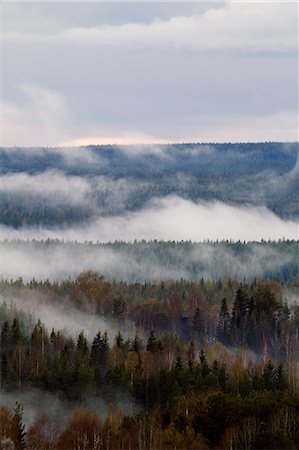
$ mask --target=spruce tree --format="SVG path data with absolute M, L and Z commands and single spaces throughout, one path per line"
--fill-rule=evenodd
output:
M 230 319 L 231 321 L 230 315 L 228 309 L 227 302 L 226 298 L 223 298 L 220 312 L 219 319 L 216 332 L 216 336 L 219 341 L 226 345 L 230 344 Z
M 12 422 L 12 439 L 15 445 L 15 450 L 21 450 L 25 449 L 26 445 L 25 438 L 26 437 L 25 426 L 22 422 L 23 418 L 23 408 L 17 401 L 15 407 L 13 411 L 14 412 Z

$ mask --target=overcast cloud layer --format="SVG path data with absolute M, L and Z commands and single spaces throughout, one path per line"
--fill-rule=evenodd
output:
M 252 2 L 227 1 L 222 2 L 122 4 L 94 3 L 4 3 L 2 9 L 4 29 L 1 38 L 3 57 L 1 71 L 3 78 L 1 98 L 2 108 L 1 132 L 2 145 L 59 145 L 63 144 L 195 141 L 227 141 L 298 140 L 298 83 L 297 20 L 298 4 L 294 2 Z

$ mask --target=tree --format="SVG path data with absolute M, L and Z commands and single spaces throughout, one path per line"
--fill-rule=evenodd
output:
M 100 355 L 101 339 L 101 332 L 99 331 L 95 337 L 92 343 L 91 352 L 91 361 L 93 365 L 95 365 L 99 363 Z
M 117 319 L 121 321 L 123 321 L 125 316 L 127 305 L 126 307 L 126 303 L 123 299 L 121 295 L 120 297 L 114 298 L 113 301 L 113 316 Z
M 100 369 L 100 373 L 103 374 L 106 372 L 108 363 L 109 351 L 110 350 L 107 331 L 105 331 L 103 336 L 102 336 L 100 331 L 99 331 L 94 339 L 92 344 L 91 355 L 91 361 L 93 365 Z
M 203 349 L 201 349 L 199 359 L 200 357 L 201 373 L 203 377 L 206 377 L 210 372 L 210 370 L 207 362 L 205 353 L 204 353 Z
M 87 339 L 86 338 L 83 331 L 81 331 L 78 336 L 77 343 L 76 347 L 78 352 L 83 356 L 87 353 L 88 349 Z
M 13 421 L 13 415 L 11 411 L 8 408 L 4 407 L 0 407 L 0 438 L 8 437 L 12 435 Z
M 98 311 L 102 310 L 103 304 L 106 301 L 110 298 L 110 293 L 111 289 L 109 284 L 105 280 L 104 276 L 99 273 L 92 271 L 85 271 L 78 275 L 75 281 L 74 289 L 72 294 L 72 298 L 79 304 L 85 301 L 92 306 Z
M 204 335 L 203 322 L 201 313 L 199 309 L 200 308 L 197 308 L 193 317 L 192 321 L 193 335 L 195 339 L 199 342 L 201 342 Z
M 142 342 L 138 335 L 135 335 L 135 337 L 132 343 L 132 347 L 131 347 L 134 352 L 139 353 L 140 353 L 141 350 L 142 352 L 143 346 Z
M 26 438 L 25 426 L 22 422 L 23 418 L 23 408 L 17 401 L 15 407 L 13 411 L 12 424 L 11 436 L 10 436 L 13 441 L 15 445 L 15 449 L 17 450 L 21 450 L 25 449 L 26 445 L 25 436 Z
M 151 330 L 150 335 L 147 342 L 146 350 L 152 353 L 154 353 L 158 351 L 162 351 L 163 350 L 163 346 L 161 341 L 158 339 L 156 337 L 153 330 Z
M 123 348 L 124 344 L 124 340 L 123 336 L 120 331 L 119 331 L 116 337 L 115 338 L 115 342 L 118 348 L 121 349 Z
M 192 343 L 191 341 L 187 350 L 187 360 L 189 368 L 192 370 L 194 365 L 195 359 L 195 349 L 193 341 Z
M 228 309 L 227 302 L 226 298 L 223 298 L 220 311 L 219 319 L 216 332 L 216 336 L 219 341 L 226 345 L 230 344 L 230 319 L 231 321 L 230 315 Z
M 12 348 L 15 348 L 20 340 L 23 338 L 22 333 L 20 328 L 20 324 L 18 318 L 15 317 L 12 324 L 10 334 L 10 340 Z
M 2 326 L 1 336 L 0 345 L 0 349 L 3 350 L 5 349 L 7 351 L 10 345 L 10 329 L 9 322 L 7 321 L 5 321 Z
M 66 427 L 60 435 L 58 441 L 56 448 L 62 450 L 78 450 L 76 449 L 85 450 L 100 450 L 103 445 L 102 427 L 103 428 L 102 422 L 96 414 L 84 408 L 77 408 L 69 419 Z
M 0 381 L 1 381 L 0 386 L 1 390 L 4 385 L 7 379 L 8 371 L 8 358 L 5 352 L 4 351 L 1 353 L 0 372 Z
M 247 291 L 244 286 L 240 286 L 236 293 L 235 300 L 233 305 L 231 321 L 231 327 L 230 325 L 232 341 L 235 346 L 240 345 L 245 345 L 245 340 L 247 320 L 247 316 L 249 304 L 249 299 Z
M 58 436 L 61 431 L 61 419 L 57 416 L 53 416 L 45 413 L 37 416 L 27 432 L 26 441 L 26 448 L 29 450 L 55 450 Z

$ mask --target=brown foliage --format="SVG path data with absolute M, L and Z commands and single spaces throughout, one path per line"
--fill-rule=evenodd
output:
M 59 437 L 56 448 L 63 450 L 67 449 L 70 450 L 100 450 L 103 444 L 102 429 L 102 422 L 96 414 L 83 408 L 77 408 L 69 419 L 66 427 Z
M 26 438 L 27 448 L 31 450 L 50 450 L 55 449 L 57 438 L 61 430 L 60 422 L 58 417 L 54 417 L 47 414 L 42 414 L 37 416 L 34 422 L 29 429 Z
M 13 429 L 13 415 L 7 408 L 3 407 L 0 410 L 0 438 L 9 437 L 11 436 Z
M 78 303 L 82 302 L 86 302 L 93 307 L 98 310 L 103 308 L 110 297 L 111 291 L 110 285 L 106 282 L 104 276 L 99 273 L 92 271 L 85 271 L 78 275 L 75 281 L 75 285 L 72 294 L 72 299 Z

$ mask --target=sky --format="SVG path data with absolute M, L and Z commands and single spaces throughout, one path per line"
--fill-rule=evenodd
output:
M 181 3 L 163 2 L 114 3 L 92 2 L 14 2 L 4 1 L 1 5 L 1 95 L 0 146 L 19 146 L 78 145 L 111 143 L 220 142 L 275 141 L 298 141 L 298 2 L 237 1 Z

